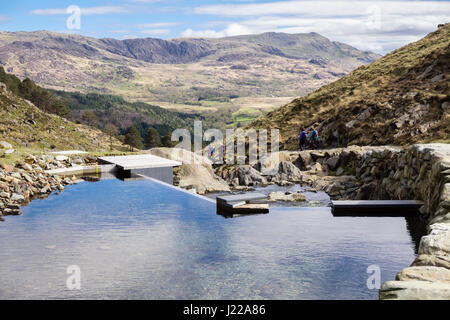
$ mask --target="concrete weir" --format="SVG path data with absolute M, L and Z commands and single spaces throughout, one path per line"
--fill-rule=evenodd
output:
M 336 201 L 331 201 L 332 212 L 334 216 L 409 216 L 418 215 L 420 208 L 424 205 L 424 201 L 412 200 L 375 200 L 361 201 L 363 200 L 355 201 Z
M 266 195 L 259 193 L 255 193 L 251 194 L 244 194 L 223 196 L 219 196 L 216 198 L 217 206 L 217 213 L 222 215 L 226 217 L 233 217 L 233 215 L 266 214 L 264 213 L 269 213 L 269 206 L 266 199 Z
M 142 175 L 162 181 L 166 183 L 173 184 L 173 167 L 180 166 L 181 162 L 171 160 L 148 154 L 142 155 L 116 156 L 104 157 L 100 157 L 99 162 L 106 164 L 114 165 L 119 175 L 124 178 L 131 177 L 132 174 L 137 174 Z

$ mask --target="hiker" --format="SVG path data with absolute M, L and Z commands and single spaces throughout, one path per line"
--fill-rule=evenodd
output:
M 215 147 L 214 149 L 214 147 L 211 143 L 209 146 L 209 157 L 212 158 L 213 158 L 214 154 Z
M 299 135 L 299 148 L 301 151 L 306 149 L 307 132 L 306 132 L 304 128 L 301 128 L 301 131 Z
M 318 148 L 319 138 L 317 130 L 313 127 L 312 126 L 312 130 L 309 137 L 309 140 L 311 148 L 314 149 Z

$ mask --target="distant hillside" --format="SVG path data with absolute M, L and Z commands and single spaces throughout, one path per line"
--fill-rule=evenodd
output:
M 298 142 L 297 138 L 300 127 L 318 126 L 320 135 L 326 146 L 351 144 L 370 145 L 395 144 L 400 145 L 423 141 L 443 140 L 450 141 L 450 91 L 449 87 L 450 67 L 450 24 L 446 24 L 424 38 L 392 52 L 369 65 L 360 67 L 347 76 L 321 88 L 305 97 L 297 99 L 285 106 L 262 117 L 250 124 L 252 127 L 279 128 L 282 136 L 282 141 L 285 149 L 296 149 Z
M 163 106 L 170 103 L 208 107 L 212 105 L 233 106 L 234 99 L 241 97 L 290 97 L 303 95 L 346 74 L 361 65 L 379 58 L 376 54 L 360 50 L 338 42 L 333 42 L 316 33 L 298 34 L 271 33 L 216 39 L 184 39 L 164 40 L 151 38 L 122 40 L 110 39 L 100 39 L 42 31 L 32 32 L 0 32 L 0 63 L 6 70 L 23 78 L 28 77 L 43 86 L 57 90 L 103 93 L 123 96 L 126 100 L 150 102 Z
M 67 103 L 71 111 L 71 119 L 76 122 L 84 122 L 83 117 L 86 111 L 91 111 L 98 117 L 98 127 L 103 128 L 109 123 L 114 124 L 123 134 L 130 126 L 135 125 L 141 131 L 141 135 L 145 137 L 147 130 L 150 126 L 155 128 L 161 135 L 166 135 L 170 132 L 178 128 L 191 128 L 195 119 L 204 119 L 200 115 L 183 113 L 171 111 L 156 106 L 141 102 L 131 103 L 118 96 L 97 94 L 93 93 L 87 94 L 76 92 L 52 91 L 56 96 L 64 99 Z

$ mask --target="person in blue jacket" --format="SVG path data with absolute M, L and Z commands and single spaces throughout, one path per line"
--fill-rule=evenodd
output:
M 307 133 L 304 128 L 302 128 L 299 135 L 299 146 L 300 150 L 305 150 L 306 148 Z

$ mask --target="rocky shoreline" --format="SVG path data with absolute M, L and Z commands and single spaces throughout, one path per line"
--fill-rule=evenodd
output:
M 21 215 L 21 207 L 27 205 L 34 199 L 42 199 L 47 197 L 54 192 L 62 192 L 66 186 L 81 181 L 75 177 L 63 177 L 46 173 L 45 171 L 82 165 L 88 165 L 96 162 L 96 158 L 89 156 L 82 158 L 78 157 L 72 158 L 66 156 L 42 155 L 38 156 L 28 155 L 23 160 L 18 162 L 14 165 L 0 164 L 0 219 L 3 220 L 3 216 L 16 215 Z

